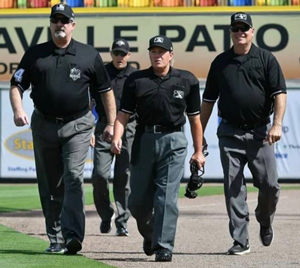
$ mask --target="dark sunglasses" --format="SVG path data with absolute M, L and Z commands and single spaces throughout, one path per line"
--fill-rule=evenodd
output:
M 54 18 L 50 18 L 51 23 L 57 24 L 59 21 L 63 24 L 68 24 L 73 21 L 68 18 L 65 17 L 63 18 L 52 17 Z
M 115 56 L 119 56 L 124 57 L 129 53 L 126 53 L 122 51 L 113 51 L 113 55 Z
M 231 26 L 230 28 L 231 32 L 235 32 L 235 33 L 239 31 L 240 30 L 242 32 L 247 32 L 251 27 L 248 25 L 244 25 L 246 26 Z

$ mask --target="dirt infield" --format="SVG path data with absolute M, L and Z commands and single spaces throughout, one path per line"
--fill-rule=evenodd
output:
M 254 216 L 254 212 L 257 200 L 257 193 L 248 193 L 248 202 L 250 213 L 250 241 L 251 253 L 243 256 L 226 256 L 226 251 L 233 244 L 228 229 L 228 222 L 223 195 L 208 197 L 198 197 L 194 200 L 184 199 L 179 199 L 179 206 L 180 214 L 172 263 L 154 263 L 154 256 L 148 257 L 142 251 L 142 239 L 138 233 L 134 219 L 130 218 L 128 223 L 129 237 L 118 237 L 114 236 L 115 229 L 109 234 L 104 235 L 99 233 L 99 226 L 100 220 L 93 206 L 87 206 L 86 236 L 83 245 L 82 255 L 121 268 L 137 267 L 150 268 L 154 267 L 191 268 L 206 267 L 213 268 L 228 267 L 233 268 L 238 267 L 248 268 L 252 267 L 265 268 L 282 267 L 280 268 L 300 267 L 300 190 L 284 190 L 281 194 L 273 226 L 276 238 L 270 247 L 263 247 L 258 238 L 259 226 Z M 0 214 L 0 223 L 23 233 L 46 240 L 45 230 L 43 217 L 40 211 Z

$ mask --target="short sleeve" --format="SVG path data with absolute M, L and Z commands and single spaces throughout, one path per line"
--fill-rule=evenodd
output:
M 26 51 L 21 60 L 19 64 L 17 69 L 12 76 L 11 81 L 10 79 L 11 86 L 16 86 L 20 88 L 23 91 L 27 90 L 30 86 L 30 78 L 31 74 L 30 72 L 32 64 L 33 59 L 33 55 L 31 54 L 31 50 L 27 50 L 29 51 Z
M 213 103 L 217 100 L 219 96 L 219 92 L 217 80 L 217 72 L 216 63 L 214 60 L 213 63 L 211 65 L 207 78 L 205 88 L 203 95 L 203 101 L 207 102 L 211 102 Z
M 286 93 L 286 85 L 285 80 L 283 75 L 282 70 L 275 56 L 270 53 L 270 59 L 268 62 L 268 75 L 267 75 L 270 92 L 270 97 L 272 97 L 278 94 L 282 93 Z
M 135 86 L 136 85 L 135 80 L 135 76 L 136 72 L 129 75 L 124 84 L 123 90 L 120 107 L 120 111 L 124 112 L 125 113 L 132 114 L 135 112 L 136 106 Z
M 190 92 L 186 100 L 187 107 L 186 112 L 188 116 L 200 114 L 200 105 L 201 101 L 200 92 L 199 81 L 192 73 L 190 79 Z
M 94 78 L 91 82 L 91 92 L 92 90 L 93 94 L 98 93 L 103 93 L 108 91 L 111 90 L 111 82 L 108 74 L 105 67 L 102 59 L 99 53 L 98 52 L 95 58 L 94 69 Z

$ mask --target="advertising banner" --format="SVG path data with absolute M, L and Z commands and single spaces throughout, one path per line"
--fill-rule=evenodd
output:
M 231 44 L 229 29 L 230 13 L 183 13 L 173 13 L 164 14 L 132 14 L 128 15 L 120 14 L 79 14 L 76 18 L 76 28 L 74 32 L 74 39 L 94 46 L 101 54 L 104 61 L 111 61 L 109 53 L 111 44 L 115 38 L 122 37 L 129 41 L 132 53 L 131 60 L 133 65 L 141 69 L 149 67 L 148 46 L 148 40 L 155 35 L 160 34 L 166 35 L 172 39 L 174 47 L 174 64 L 176 68 L 189 70 L 199 78 L 206 78 L 212 60 L 220 53 L 230 48 Z M 300 22 L 299 12 L 293 13 L 251 13 L 255 30 L 254 43 L 260 47 L 268 50 L 274 53 L 281 65 L 286 79 L 293 79 L 300 78 L 299 52 L 300 42 L 299 28 Z M 9 81 L 21 58 L 28 47 L 51 39 L 48 15 L 33 15 L 19 16 L 15 15 L 13 19 L 0 15 L 0 81 Z
M 29 125 L 22 127 L 15 127 L 13 120 L 13 115 L 9 100 L 9 91 L 1 89 L 1 94 L 1 164 L 1 169 L 0 178 L 36 178 L 36 174 L 31 130 Z M 30 91 L 25 91 L 23 98 L 23 107 L 30 120 L 31 115 L 33 111 L 33 103 L 29 96 Z M 84 174 L 86 178 L 91 178 L 93 152 L 91 148 L 90 148 L 86 162 Z
M 300 96 L 300 87 L 296 89 L 288 89 L 288 102 L 282 128 L 282 137 L 280 141 L 275 144 L 275 155 L 277 163 L 277 167 L 280 179 L 300 179 L 300 167 L 299 163 L 300 155 L 300 139 L 299 135 L 300 123 L 296 116 L 300 114 L 300 108 L 299 104 Z M 223 179 L 223 174 L 218 147 L 217 128 L 220 121 L 217 115 L 217 104 L 215 104 L 213 111 L 205 131 L 205 136 L 208 146 L 208 150 L 209 154 L 206 159 L 205 170 L 205 178 L 214 179 Z M 192 140 L 189 124 L 186 124 L 185 129 L 186 136 L 188 137 L 188 155 L 186 163 L 184 176 L 189 178 L 190 173 L 188 161 L 192 154 L 193 153 Z M 246 164 L 244 174 L 246 178 L 253 178 Z
M 9 101 L 9 90 L 0 90 L 1 104 L 1 169 L 0 178 L 36 178 L 32 138 L 30 126 L 16 127 L 13 122 L 13 117 Z M 280 179 L 300 179 L 300 167 L 299 163 L 300 155 L 300 139 L 299 135 L 300 123 L 297 116 L 300 112 L 299 99 L 300 101 L 300 86 L 296 89 L 288 90 L 288 104 L 282 128 L 283 132 L 282 140 L 275 144 L 275 156 L 277 160 L 278 170 Z M 207 141 L 209 154 L 206 160 L 205 171 L 205 178 L 212 180 L 217 179 L 219 180 L 223 178 L 223 174 L 219 154 L 218 141 L 216 133 L 219 122 L 216 104 L 205 132 L 205 137 Z M 184 130 L 186 136 L 188 140 L 188 154 L 185 163 L 184 178 L 189 178 L 190 174 L 190 168 L 189 161 L 193 151 L 193 144 L 190 130 L 190 126 L 187 120 Z M 93 153 L 93 149 L 90 149 L 87 157 L 84 174 L 85 178 L 91 178 Z M 33 110 L 33 106 L 32 101 L 29 96 L 30 91 L 26 91 L 24 95 L 23 102 L 24 108 L 29 118 Z M 245 176 L 251 179 L 251 175 L 246 165 L 245 170 Z M 201 96 L 203 92 L 201 89 Z

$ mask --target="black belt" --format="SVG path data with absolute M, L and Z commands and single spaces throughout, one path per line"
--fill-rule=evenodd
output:
M 230 124 L 238 128 L 245 130 L 250 130 L 255 129 L 260 127 L 265 126 L 270 123 L 270 119 L 271 118 L 267 117 L 256 123 L 250 124 L 240 124 L 228 121 L 224 119 L 222 119 L 222 123 L 223 122 L 226 124 Z
M 49 116 L 42 113 L 37 109 L 35 107 L 35 111 L 45 119 L 46 121 L 57 124 L 67 124 L 67 123 L 77 119 L 84 116 L 85 115 L 89 112 L 89 109 L 87 109 L 75 115 L 72 115 L 63 117 L 59 117 Z
M 182 127 L 178 126 L 176 127 L 172 127 L 159 125 L 155 125 L 153 126 L 145 126 L 141 128 L 144 132 L 149 133 L 157 133 L 155 134 L 165 133 L 180 132 L 182 131 Z

